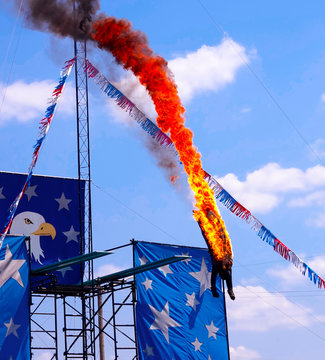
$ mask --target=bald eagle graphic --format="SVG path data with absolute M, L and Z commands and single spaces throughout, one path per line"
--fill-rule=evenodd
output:
M 56 231 L 53 225 L 45 221 L 44 217 L 40 214 L 35 212 L 26 211 L 17 215 L 13 220 L 12 225 L 10 230 L 10 234 L 21 235 L 26 235 L 30 236 L 30 251 L 31 255 L 36 262 L 42 264 L 41 257 L 45 258 L 44 253 L 41 247 L 40 240 L 40 236 L 50 236 L 53 240 L 56 235 Z

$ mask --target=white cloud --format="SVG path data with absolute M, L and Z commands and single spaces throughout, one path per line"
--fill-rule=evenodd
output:
M 238 346 L 237 348 L 233 347 L 230 347 L 230 351 L 231 359 L 234 360 L 254 360 L 261 359 L 261 357 L 259 353 L 254 350 L 248 349 L 243 346 Z
M 302 197 L 298 197 L 294 199 L 293 199 L 289 202 L 289 206 L 296 207 L 305 207 L 317 205 L 320 206 L 324 206 L 325 204 L 325 191 L 316 191 L 314 192 Z
M 325 255 L 320 255 L 313 258 L 313 259 L 308 262 L 309 266 L 315 271 L 323 278 L 325 277 Z
M 322 213 L 316 214 L 312 217 L 308 218 L 306 221 L 306 225 L 313 227 L 321 228 L 325 228 L 325 215 L 322 211 Z
M 236 302 L 228 302 L 229 311 L 227 311 L 231 330 L 265 332 L 272 328 L 293 328 L 310 325 L 312 318 L 312 310 L 306 307 L 292 303 L 284 296 L 278 293 L 271 293 L 261 286 L 237 286 L 234 290 L 236 297 Z
M 324 92 L 321 96 L 321 102 L 325 102 L 325 94 Z
M 196 51 L 189 53 L 184 57 L 180 57 L 173 59 L 169 62 L 169 67 L 173 72 L 179 89 L 180 95 L 183 101 L 189 101 L 194 95 L 203 91 L 217 91 L 224 86 L 234 81 L 236 73 L 240 67 L 244 66 L 244 61 L 249 62 L 249 58 L 244 47 L 230 39 L 224 39 L 219 45 L 213 46 L 204 45 Z M 37 81 L 28 83 L 21 80 L 13 83 L 6 87 L 0 83 L 0 105 L 3 101 L 0 111 L 1 119 L 1 124 L 13 119 L 21 122 L 25 122 L 41 118 L 44 114 L 47 105 L 47 101 L 51 94 L 56 83 L 49 80 Z M 150 119 L 154 120 L 157 116 L 151 99 L 145 88 L 140 84 L 138 80 L 131 72 L 127 72 L 116 85 L 119 89 L 135 103 Z M 64 96 L 60 102 L 59 108 L 70 115 L 75 108 L 74 101 L 75 97 L 73 88 L 67 85 Z M 110 103 L 110 108 L 115 114 L 117 119 L 127 122 L 130 120 L 127 114 L 114 105 Z
M 210 46 L 204 45 L 196 51 L 189 53 L 184 57 L 179 57 L 169 61 L 168 65 L 175 77 L 175 80 L 178 87 L 180 96 L 183 101 L 188 101 L 196 94 L 205 91 L 218 91 L 227 84 L 232 83 L 235 79 L 236 72 L 250 60 L 245 48 L 229 38 L 222 40 L 221 44 L 216 46 Z
M 21 80 L 8 85 L 6 89 L 3 84 L 0 84 L 0 104 L 2 104 L 0 111 L 0 116 L 2 124 L 10 120 L 15 120 L 21 122 L 27 122 L 33 120 L 39 120 L 43 117 L 48 104 L 48 100 L 51 96 L 53 90 L 56 85 L 56 83 L 49 80 L 38 81 L 27 83 Z M 75 97 L 73 93 L 73 87 L 67 85 L 59 105 L 57 107 L 70 115 L 74 110 L 74 101 Z
M 318 156 L 318 157 L 323 158 L 325 157 L 325 139 L 321 138 L 317 139 L 310 145 L 313 150 Z M 314 153 L 313 156 L 314 158 Z M 325 97 L 325 94 L 324 95 Z M 325 100 L 324 101 L 325 103 Z
M 317 165 L 304 171 L 297 168 L 282 168 L 278 163 L 269 163 L 263 167 L 250 173 L 248 173 L 244 181 L 239 180 L 235 174 L 231 173 L 217 179 L 233 197 L 254 213 L 266 213 L 270 211 L 280 204 L 286 194 L 294 197 L 288 201 L 288 205 L 294 207 L 305 207 L 317 204 L 321 206 L 325 205 L 325 191 L 317 189 L 325 186 L 325 166 Z M 302 197 L 297 195 L 301 195 L 302 192 L 307 194 Z
M 278 278 L 281 283 L 282 286 L 289 286 L 296 285 L 305 281 L 306 281 L 298 269 L 292 264 L 289 265 L 285 267 L 281 266 L 270 268 L 267 272 L 273 279 Z
M 154 105 L 148 92 L 144 86 L 140 84 L 139 80 L 128 70 L 127 76 L 122 77 L 117 86 L 118 88 L 122 90 L 124 94 L 132 100 L 140 110 L 146 114 L 150 119 L 155 119 L 157 115 L 155 110 Z
M 121 271 L 126 268 L 124 268 L 119 266 L 117 266 L 113 264 L 105 264 L 101 266 L 100 266 L 96 272 L 95 273 L 95 278 L 100 277 L 107 275 L 108 275 Z
M 290 287 L 295 286 L 300 283 L 301 284 L 306 281 L 312 283 L 309 279 L 307 273 L 304 277 L 297 268 L 292 265 L 294 264 L 290 264 L 286 266 L 279 266 L 268 270 L 267 273 L 273 277 L 278 278 L 280 281 L 282 286 L 286 288 Z M 315 271 L 320 277 L 325 278 L 325 255 L 319 255 L 311 260 L 306 261 L 309 267 Z M 304 256 L 300 257 L 304 260 L 303 257 Z
M 137 106 L 150 120 L 154 121 L 157 116 L 154 105 L 145 87 L 141 85 L 138 79 L 128 70 L 125 75 L 121 78 L 119 82 L 114 82 L 113 86 L 114 85 Z M 134 119 L 130 117 L 128 113 L 115 104 L 115 102 L 109 99 L 107 102 L 110 111 L 115 119 L 126 124 L 131 125 L 135 123 Z
M 243 113 L 247 113 L 251 112 L 251 107 L 247 106 L 245 107 L 244 107 L 240 110 L 242 114 Z
M 168 66 L 173 73 L 182 101 L 188 101 L 196 94 L 205 91 L 217 91 L 226 85 L 234 81 L 236 73 L 244 64 L 244 61 L 249 62 L 249 58 L 244 47 L 229 39 L 224 39 L 219 45 L 213 46 L 208 46 L 204 45 L 196 51 L 189 53 L 184 57 L 178 57 L 169 61 Z M 153 121 L 157 116 L 153 103 L 146 89 L 129 70 L 119 81 L 113 84 L 126 95 L 142 111 Z M 125 111 L 121 111 L 116 105 L 109 102 L 110 109 L 114 114 L 116 119 L 125 123 L 133 122 Z M 250 107 L 246 107 L 241 111 L 246 112 L 250 111 Z
M 53 359 L 53 353 L 48 352 L 44 352 L 40 354 L 35 356 L 35 360 L 49 360 Z

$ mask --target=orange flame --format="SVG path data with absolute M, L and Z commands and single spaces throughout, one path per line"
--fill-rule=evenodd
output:
M 98 42 L 100 48 L 106 49 L 112 53 L 118 63 L 122 64 L 125 69 L 130 70 L 138 77 L 141 84 L 145 86 L 153 101 L 158 115 L 157 124 L 162 131 L 169 133 L 179 154 L 180 159 L 188 176 L 188 181 L 194 193 L 198 210 L 194 211 L 194 217 L 202 226 L 208 241 L 208 246 L 216 260 L 232 259 L 232 251 L 230 239 L 222 219 L 216 205 L 213 193 L 204 179 L 204 173 L 201 162 L 201 155 L 193 144 L 193 134 L 190 129 L 185 127 L 184 108 L 177 93 L 177 87 L 172 78 L 172 74 L 168 68 L 167 63 L 161 56 L 154 54 L 148 43 L 146 35 L 141 32 L 133 30 L 131 23 L 124 19 L 120 20 L 108 16 L 108 18 L 99 20 L 94 23 L 93 39 Z M 217 215 L 208 217 L 209 210 Z

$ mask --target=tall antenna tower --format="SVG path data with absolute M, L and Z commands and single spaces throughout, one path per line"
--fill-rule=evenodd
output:
M 86 40 L 80 40 L 74 39 L 75 68 L 76 109 L 77 125 L 78 166 L 79 192 L 80 214 L 80 228 L 84 230 L 81 239 L 81 246 L 80 253 L 84 254 L 93 252 L 92 235 L 91 202 L 91 184 L 90 161 L 89 130 L 88 86 L 88 80 L 87 75 L 84 70 L 87 52 Z M 86 319 L 93 319 L 94 305 L 93 298 L 82 295 L 83 331 L 83 347 L 84 353 L 95 357 L 94 334 L 94 326 Z M 93 280 L 93 262 L 91 260 L 84 262 L 84 274 L 83 281 Z M 84 219 L 82 216 L 82 204 L 84 204 Z M 90 349 L 88 349 L 88 344 L 91 344 Z
M 90 161 L 89 126 L 88 85 L 88 79 L 85 70 L 85 65 L 87 54 L 86 33 L 83 28 L 87 19 L 87 13 L 83 19 L 78 19 L 78 8 L 74 0 L 73 7 L 75 22 L 74 54 L 75 58 L 75 83 L 76 105 L 78 167 L 79 190 L 80 240 L 80 255 L 89 254 L 93 251 L 92 232 L 91 201 L 91 184 Z M 80 295 L 81 301 L 81 311 L 78 311 L 69 304 L 68 297 L 64 301 L 64 317 L 65 324 L 71 324 L 71 318 L 79 318 L 79 323 L 81 327 L 78 331 L 71 325 L 65 326 L 65 354 L 66 358 L 70 358 L 95 359 L 95 335 L 94 312 L 95 310 L 94 297 L 84 290 L 84 282 L 93 280 L 93 263 L 91 259 L 86 261 L 81 265 L 83 273 Z M 80 341 L 82 344 L 82 354 L 80 354 Z

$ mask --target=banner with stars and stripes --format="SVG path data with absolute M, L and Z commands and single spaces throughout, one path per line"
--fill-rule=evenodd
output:
M 30 304 L 30 291 L 28 255 L 24 236 L 17 237 L 8 235 L 6 238 L 0 251 L 0 345 L 0 359 L 7 360 L 23 360 L 30 359 L 30 324 L 29 320 L 30 316 L 29 308 Z
M 213 297 L 210 289 L 211 267 L 210 255 L 207 250 L 203 249 L 143 242 L 136 242 L 134 256 L 136 266 L 176 255 L 184 255 L 191 256 L 191 258 L 136 275 L 137 300 L 136 313 L 136 322 L 139 360 L 172 360 L 211 359 L 225 360 L 229 359 L 225 317 L 224 297 L 221 291 L 221 279 L 217 278 L 217 288 L 220 295 L 218 299 Z
M 33 175 L 27 188 L 19 204 L 11 225 L 10 234 L 19 235 L 26 235 L 30 236 L 30 244 L 31 266 L 32 270 L 44 265 L 48 265 L 59 261 L 80 255 L 81 251 L 80 236 L 79 186 L 78 179 L 53 177 Z M 4 172 L 0 172 L 0 223 L 4 224 L 7 214 L 8 208 L 16 196 L 18 190 L 25 181 L 26 175 L 22 174 Z M 81 269 L 79 264 L 74 266 L 67 267 L 53 273 L 57 279 L 58 284 L 76 284 L 81 282 Z M 83 204 L 81 204 L 81 215 L 83 219 Z M 84 195 L 80 197 L 84 200 Z

